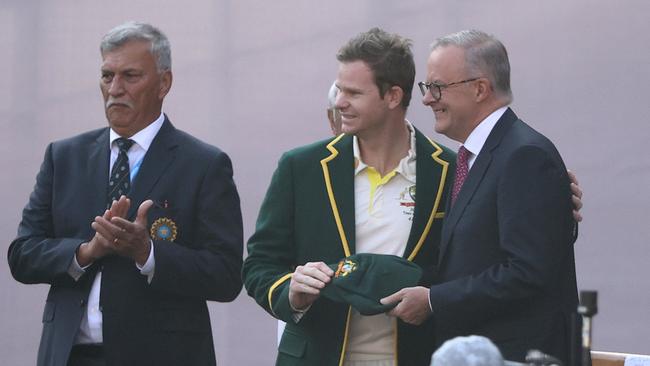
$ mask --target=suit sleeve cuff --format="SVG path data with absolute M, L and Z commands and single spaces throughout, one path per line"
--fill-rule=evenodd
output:
M 89 267 L 92 263 L 82 268 L 78 262 L 76 252 L 75 253 L 68 269 L 67 272 L 75 281 L 78 281 L 85 272 L 85 269 Z
M 136 261 L 136 266 L 140 271 L 141 274 L 147 276 L 147 280 L 150 285 L 153 278 L 155 270 L 155 265 L 154 248 L 153 241 L 150 240 L 150 252 L 149 256 L 147 260 L 143 266 L 140 266 Z
M 298 323 L 304 316 L 309 310 L 311 308 L 311 304 L 306 308 L 302 310 L 298 310 L 293 307 L 290 302 L 289 302 L 292 312 L 292 317 L 295 323 Z

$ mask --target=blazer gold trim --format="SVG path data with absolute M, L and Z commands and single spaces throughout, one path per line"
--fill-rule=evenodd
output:
M 275 282 L 273 284 L 270 288 L 268 294 L 268 302 L 270 311 L 277 317 L 273 309 L 272 300 L 273 293 L 276 288 L 283 283 L 288 279 L 292 277 L 292 273 L 287 273 Z
M 333 140 L 327 145 L 327 149 L 332 153 L 330 155 L 320 161 L 322 168 L 328 195 L 330 203 L 343 248 L 346 257 L 351 255 L 348 242 L 344 231 L 337 205 L 333 192 L 329 171 L 327 164 L 332 160 L 338 156 L 339 152 L 334 146 L 339 140 L 345 136 L 345 134 L 341 134 Z
M 344 334 L 343 344 L 341 350 L 340 358 L 339 362 L 339 366 L 343 366 L 345 359 L 345 354 L 348 340 L 350 321 L 351 317 L 352 307 L 350 306 L 349 305 L 348 309 Z
M 429 233 L 431 227 L 433 223 L 434 219 L 438 218 L 442 219 L 444 216 L 444 212 L 438 212 L 438 209 L 444 189 L 449 162 L 443 160 L 438 156 L 444 152 L 442 148 L 429 138 L 426 139 L 433 145 L 436 150 L 433 154 L 431 154 L 432 159 L 442 166 L 442 172 L 441 174 L 435 201 L 430 215 L 422 234 L 415 247 L 407 259 L 412 262 L 416 257 Z

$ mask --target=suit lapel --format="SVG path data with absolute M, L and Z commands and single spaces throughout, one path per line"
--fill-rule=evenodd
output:
M 131 199 L 131 205 L 128 216 L 131 220 L 134 218 L 140 203 L 146 199 L 153 188 L 168 167 L 175 159 L 175 149 L 178 145 L 175 139 L 176 130 L 166 116 L 164 123 L 146 153 L 139 171 L 132 185 L 132 189 L 129 195 Z
M 451 239 L 453 231 L 458 222 L 462 216 L 463 212 L 475 193 L 481 182 L 492 161 L 493 151 L 499 144 L 502 138 L 512 124 L 518 118 L 509 107 L 496 124 L 490 133 L 484 145 L 476 159 L 457 197 L 457 199 L 452 208 L 449 201 L 447 205 L 447 211 L 448 215 L 443 225 L 441 247 L 439 261 L 442 261 L 445 251 Z
M 89 168 L 86 172 L 88 176 L 85 182 L 89 182 L 98 189 L 92 190 L 94 193 L 89 197 L 93 215 L 102 215 L 107 208 L 110 155 L 109 136 L 109 128 L 103 130 L 90 148 L 88 160 Z
M 330 154 L 320 161 L 324 182 L 333 216 L 335 220 L 343 251 L 346 257 L 355 252 L 355 226 L 354 193 L 354 161 L 352 145 L 352 136 L 343 134 L 329 142 L 326 148 Z
M 443 152 L 442 148 L 415 129 L 416 137 L 416 205 L 412 225 L 404 255 L 407 259 L 412 261 L 417 255 L 429 234 L 432 224 L 436 219 L 441 220 L 444 216 L 444 212 L 441 210 L 443 205 L 442 198 L 449 167 L 449 162 L 442 160 L 440 156 Z
M 109 132 L 109 128 L 104 128 L 94 142 L 89 146 L 88 155 L 88 169 L 86 169 L 87 178 L 83 181 L 88 183 L 94 189 L 88 190 L 89 194 L 87 198 L 90 210 L 89 214 L 91 219 L 95 216 L 101 216 L 107 208 L 110 155 Z M 99 260 L 86 270 L 86 274 L 81 279 L 86 282 L 83 285 L 85 289 L 89 290 L 95 276 L 103 260 Z

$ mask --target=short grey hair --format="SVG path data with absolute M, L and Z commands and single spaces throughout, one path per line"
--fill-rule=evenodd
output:
M 328 94 L 328 109 L 331 109 L 335 107 L 337 95 L 338 95 L 338 89 L 335 81 L 330 88 Z
M 431 46 L 431 50 L 447 46 L 455 46 L 465 50 L 465 63 L 469 73 L 479 73 L 483 76 L 489 79 L 496 93 L 509 103 L 513 100 L 510 84 L 510 66 L 507 51 L 504 45 L 497 39 L 493 36 L 478 30 L 464 30 L 438 38 Z M 468 77 L 475 77 L 478 75 L 471 75 Z
M 119 48 L 132 41 L 148 41 L 151 45 L 151 52 L 155 59 L 158 72 L 168 71 L 171 70 L 171 50 L 169 41 L 165 34 L 155 27 L 149 24 L 130 21 L 117 26 L 104 35 L 100 44 L 100 50 L 102 55 L 115 49 Z
M 487 337 L 473 335 L 466 337 L 459 337 L 446 341 L 432 356 L 431 366 L 498 366 L 509 365 L 504 360 L 499 350 Z

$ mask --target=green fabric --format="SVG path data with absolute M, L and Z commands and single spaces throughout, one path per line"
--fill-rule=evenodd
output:
M 321 296 L 296 324 L 288 300 L 290 279 L 277 283 L 284 276 L 293 272 L 297 266 L 310 262 L 336 263 L 346 255 L 325 183 L 326 176 L 330 179 L 332 192 L 350 254 L 355 254 L 354 165 L 352 136 L 345 135 L 328 148 L 329 139 L 289 151 L 281 157 L 262 204 L 254 233 L 248 241 L 248 256 L 244 263 L 242 275 L 248 294 L 271 315 L 287 323 L 276 361 L 277 365 L 296 365 L 323 366 L 338 365 L 342 351 L 349 306 Z M 443 214 L 449 184 L 453 181 L 455 154 L 448 149 L 440 146 L 441 151 L 416 129 L 416 182 L 417 190 L 415 211 L 404 257 L 413 256 L 413 262 L 423 269 L 422 285 L 429 286 L 433 283 L 442 221 L 440 217 L 434 219 L 427 235 L 423 235 L 432 212 L 442 175 L 446 171 L 444 186 L 437 212 Z M 429 364 L 434 342 L 429 323 L 415 328 L 398 321 L 398 350 L 399 364 L 413 366 Z M 271 307 L 268 300 L 269 292 L 273 284 L 277 285 L 272 293 Z M 325 165 L 329 174 L 325 174 L 322 159 L 330 159 Z M 422 246 L 414 255 L 417 243 L 422 239 Z
M 363 315 L 374 315 L 383 313 L 395 307 L 397 303 L 382 305 L 379 300 L 404 288 L 417 286 L 423 272 L 419 266 L 401 257 L 390 255 L 363 253 L 347 257 L 336 263 L 328 265 L 336 272 L 330 283 L 321 291 L 321 295 L 333 301 L 349 304 Z

